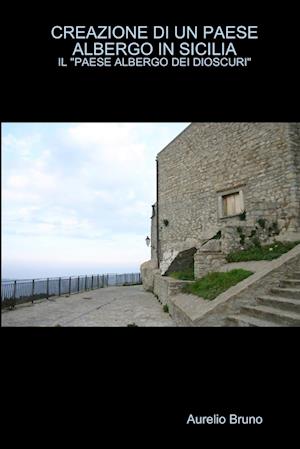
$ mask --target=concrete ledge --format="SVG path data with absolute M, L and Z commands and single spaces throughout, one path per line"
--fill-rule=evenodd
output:
M 281 275 L 296 268 L 300 267 L 300 244 L 293 248 L 293 249 L 274 260 L 260 271 L 255 273 L 251 276 L 232 287 L 211 301 L 205 300 L 194 295 L 179 294 L 174 297 L 169 298 L 171 314 L 176 323 L 180 325 L 199 326 L 220 326 L 225 325 L 225 321 L 228 314 L 237 311 L 246 304 L 255 304 L 257 295 L 265 294 L 272 285 L 278 280 L 279 283 Z
M 205 311 L 205 300 L 194 295 L 188 294 L 178 294 L 170 299 L 169 310 L 171 316 L 178 326 L 195 326 L 193 321 L 193 317 L 196 311 L 198 317 L 202 307 Z
M 181 292 L 183 286 L 194 281 L 177 280 L 173 278 L 167 276 L 163 276 L 158 273 L 154 274 L 154 275 L 154 285 L 153 292 L 157 297 L 162 304 L 170 304 L 170 298 L 177 294 Z
M 296 241 L 300 241 L 300 232 L 295 232 L 287 231 L 283 233 L 281 233 L 278 237 L 277 235 L 276 240 L 284 242 L 287 241 L 293 242 Z

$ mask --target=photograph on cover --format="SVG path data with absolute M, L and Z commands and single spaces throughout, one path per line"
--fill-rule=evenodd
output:
M 1 304 L 2 326 L 95 327 L 182 327 L 199 326 L 273 327 L 300 326 L 300 123 L 205 122 L 181 123 L 83 123 L 2 123 L 2 197 L 3 203 Z

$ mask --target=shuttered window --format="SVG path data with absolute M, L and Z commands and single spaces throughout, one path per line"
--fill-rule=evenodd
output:
M 235 192 L 237 193 L 234 193 L 222 196 L 223 208 L 223 215 L 224 217 L 233 215 L 237 215 L 241 213 L 242 212 L 241 197 L 239 192 Z

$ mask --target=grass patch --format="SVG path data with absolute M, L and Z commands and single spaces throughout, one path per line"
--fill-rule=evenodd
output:
M 169 276 L 175 279 L 180 280 L 194 280 L 194 269 L 192 268 L 182 271 L 174 272 L 169 274 Z
M 211 300 L 215 298 L 220 294 L 248 277 L 253 274 L 251 271 L 240 269 L 235 269 L 228 272 L 220 272 L 210 273 L 198 280 L 197 280 L 192 284 L 187 285 L 183 287 L 183 291 L 187 293 L 191 293 L 198 296 L 208 300 Z
M 260 260 L 271 260 L 276 259 L 296 246 L 300 241 L 294 242 L 276 242 L 270 245 L 260 246 L 255 246 L 251 248 L 244 250 L 236 251 L 228 254 L 226 258 L 227 262 L 255 261 Z

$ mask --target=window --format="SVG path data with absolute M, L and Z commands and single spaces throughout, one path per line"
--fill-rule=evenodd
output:
M 243 210 L 241 202 L 241 197 L 240 192 L 237 192 L 226 195 L 222 195 L 223 210 L 223 217 L 229 216 L 236 215 L 240 214 Z
M 243 189 L 239 188 L 234 188 L 234 189 L 219 191 L 217 192 L 218 196 L 218 217 L 222 219 L 223 218 L 234 216 L 241 214 L 245 210 L 244 203 L 244 198 Z

